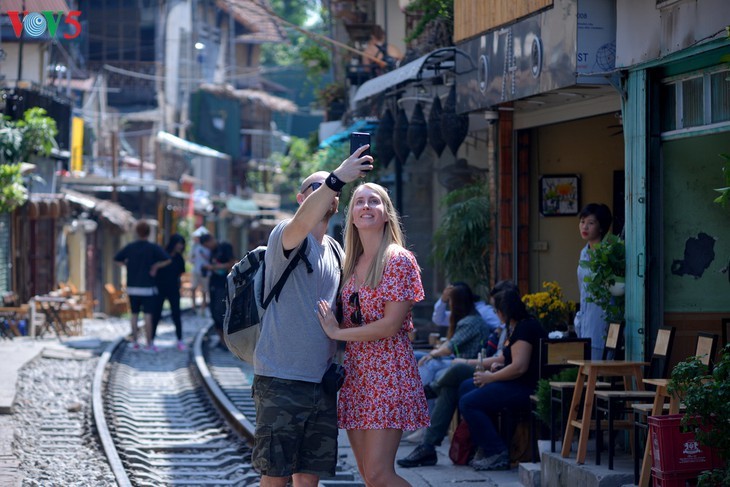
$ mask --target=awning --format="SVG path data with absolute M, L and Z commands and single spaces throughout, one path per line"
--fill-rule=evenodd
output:
M 355 122 L 345 130 L 337 133 L 325 139 L 319 144 L 318 149 L 323 149 L 335 145 L 347 142 L 349 139 L 350 132 L 365 132 L 373 134 L 378 125 L 377 120 L 371 120 L 363 119 Z
M 128 231 L 132 229 L 136 222 L 136 220 L 130 212 L 120 205 L 111 201 L 101 200 L 92 196 L 66 188 L 60 190 L 65 196 L 66 200 L 85 209 L 96 213 L 111 224 L 119 228 L 123 231 Z
M 470 59 L 466 53 L 454 47 L 447 47 L 438 49 L 390 72 L 367 81 L 360 86 L 355 95 L 353 102 L 357 103 L 382 92 L 388 89 L 409 81 L 433 78 L 447 72 L 455 72 L 455 55 L 460 55 Z
M 230 156 L 226 154 L 217 151 L 211 148 L 204 146 L 185 140 L 163 131 L 159 131 L 157 134 L 157 140 L 162 143 L 186 152 L 193 153 L 202 156 L 230 160 Z
M 235 196 L 231 196 L 226 202 L 226 209 L 233 214 L 243 216 L 249 216 L 254 217 L 259 215 L 260 209 L 252 199 L 245 199 Z

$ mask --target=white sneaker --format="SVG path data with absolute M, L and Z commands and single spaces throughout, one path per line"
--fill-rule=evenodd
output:
M 425 437 L 425 432 L 426 428 L 421 428 L 412 432 L 411 432 L 403 437 L 402 440 L 408 443 L 419 444 L 422 442 L 424 435 Z

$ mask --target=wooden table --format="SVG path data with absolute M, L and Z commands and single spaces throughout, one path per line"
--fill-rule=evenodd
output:
M 71 336 L 63 320 L 59 314 L 69 302 L 67 298 L 56 296 L 43 295 L 45 296 L 37 296 L 33 297 L 34 303 L 37 303 L 41 311 L 45 316 L 45 320 L 41 329 L 36 332 L 34 322 L 31 326 L 31 336 L 35 337 L 37 333 L 41 337 L 45 328 L 51 328 L 56 334 L 57 338 L 61 341 L 61 331 L 67 336 Z
M 656 394 L 650 415 L 655 416 L 664 414 L 664 405 L 667 398 L 670 399 L 669 409 L 668 414 L 678 414 L 680 407 L 680 401 L 678 397 L 668 392 L 668 379 L 643 379 L 643 383 L 656 386 Z M 647 434 L 647 439 L 641 469 L 641 473 L 638 485 L 641 487 L 648 487 L 649 485 L 651 470 L 651 436 Z
M 568 364 L 577 365 L 579 369 L 571 404 L 561 453 L 562 457 L 569 457 L 575 428 L 580 428 L 580 433 L 576 461 L 579 465 L 585 463 L 589 435 L 591 427 L 591 420 L 595 389 L 598 377 L 623 377 L 625 390 L 633 390 L 632 378 L 635 382 L 638 390 L 644 390 L 642 367 L 648 363 L 642 362 L 611 360 L 567 360 Z M 579 408 L 585 386 L 585 395 L 582 418 L 578 418 Z

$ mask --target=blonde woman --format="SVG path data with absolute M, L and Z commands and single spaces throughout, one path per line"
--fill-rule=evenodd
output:
M 324 331 L 331 338 L 346 342 L 345 364 L 346 376 L 338 401 L 338 427 L 346 429 L 361 474 L 368 486 L 405 486 L 410 485 L 395 472 L 394 461 L 402 433 L 428 426 L 429 422 L 426 400 L 408 334 L 413 328 L 411 309 L 414 303 L 424 298 L 419 267 L 413 254 L 404 248 L 404 240 L 397 213 L 384 187 L 373 183 L 365 183 L 355 189 L 348 208 L 345 232 L 344 284 L 342 288 L 343 322 L 339 326 L 331 307 L 322 300 L 317 311 Z

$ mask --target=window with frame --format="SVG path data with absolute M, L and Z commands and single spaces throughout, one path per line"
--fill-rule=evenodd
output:
M 710 125 L 730 122 L 730 68 L 720 70 L 708 71 L 665 80 L 660 87 L 662 104 L 661 128 L 662 132 L 668 132 L 691 129 Z

